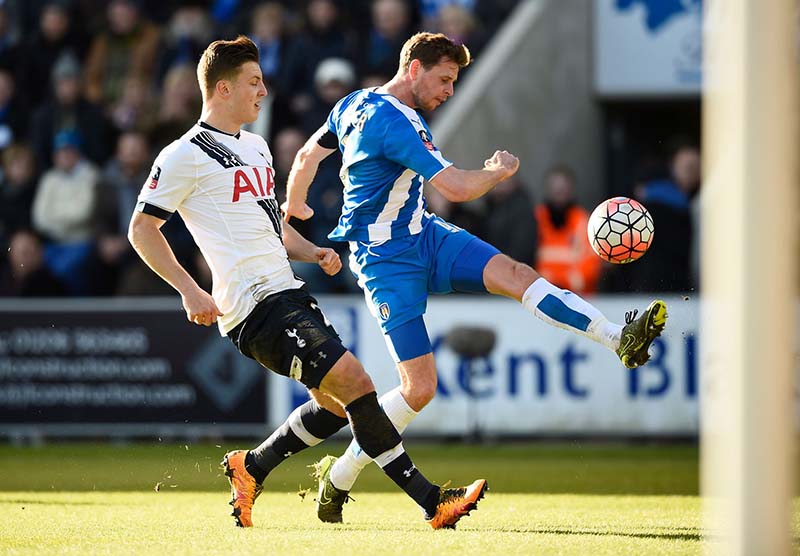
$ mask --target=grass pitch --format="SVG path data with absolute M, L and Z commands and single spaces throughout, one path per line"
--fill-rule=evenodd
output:
M 341 452 L 344 444 L 328 444 L 295 456 L 273 472 L 254 508 L 255 528 L 244 530 L 235 528 L 230 514 L 228 487 L 218 463 L 225 451 L 237 447 L 229 444 L 109 445 L 70 444 L 30 448 L 0 446 L 0 554 L 222 554 L 226 553 L 305 554 L 699 554 L 702 549 L 697 448 L 684 446 L 560 445 L 428 445 L 409 441 L 409 451 L 419 468 L 433 481 L 465 484 L 480 476 L 488 479 L 490 490 L 476 512 L 461 521 L 456 531 L 432 531 L 422 519 L 419 509 L 373 466 L 366 470 L 352 494 L 356 500 L 345 505 L 345 525 L 328 525 L 315 520 L 314 491 L 302 498 L 297 493 L 314 486 L 307 466 L 324 454 Z

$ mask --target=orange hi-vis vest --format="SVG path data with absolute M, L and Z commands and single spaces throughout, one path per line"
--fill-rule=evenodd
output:
M 535 208 L 538 231 L 539 246 L 537 252 L 536 271 L 556 286 L 581 294 L 590 294 L 596 291 L 601 268 L 601 259 L 592 251 L 587 234 L 588 213 L 582 207 L 574 206 L 567 210 L 564 227 L 558 228 L 554 225 L 547 206 L 542 203 Z

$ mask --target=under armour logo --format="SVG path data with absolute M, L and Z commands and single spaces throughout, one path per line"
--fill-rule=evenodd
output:
M 319 353 L 318 351 L 318 357 L 314 360 L 310 362 L 310 365 L 315 368 L 319 367 L 318 366 L 318 362 L 322 359 L 326 359 L 328 357 L 327 356 L 324 352 L 320 351 Z
M 299 337 L 297 333 L 297 329 L 291 329 L 293 330 L 286 329 L 285 331 L 289 337 L 295 338 L 298 348 L 302 348 L 306 345 L 306 341 Z
M 228 156 L 225 156 L 223 160 L 225 165 L 228 167 L 234 166 L 234 160 L 232 157 Z
M 416 469 L 414 465 L 412 463 L 412 465 L 408 470 L 404 470 L 403 473 L 404 476 L 408 478 L 410 478 L 414 470 Z
M 287 458 L 293 455 L 293 453 L 292 451 L 288 451 L 282 456 L 285 458 Z

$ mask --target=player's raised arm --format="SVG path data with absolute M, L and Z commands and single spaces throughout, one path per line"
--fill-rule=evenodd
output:
M 287 222 L 283 227 L 283 240 L 288 256 L 292 260 L 315 263 L 319 265 L 325 273 L 332 276 L 339 272 L 342 266 L 341 259 L 334 249 L 319 247 L 306 239 L 290 225 Z
M 302 220 L 306 220 L 313 216 L 313 211 L 306 203 L 307 194 L 311 184 L 317 172 L 319 164 L 328 156 L 336 150 L 336 137 L 328 130 L 327 125 L 323 125 L 318 131 L 313 134 L 295 156 L 287 181 L 287 200 L 282 207 L 286 223 L 292 216 Z
M 464 202 L 473 200 L 482 196 L 493 188 L 500 182 L 514 175 L 519 167 L 519 159 L 506 151 L 495 151 L 494 155 L 485 161 L 483 170 L 464 170 L 451 166 L 441 171 L 430 180 L 431 184 L 450 202 Z
M 149 267 L 181 294 L 183 304 L 188 320 L 194 323 L 209 326 L 216 322 L 218 317 L 223 315 L 218 308 L 212 297 L 199 286 L 177 260 L 171 248 L 160 230 L 165 221 L 155 216 L 141 212 L 135 211 L 131 220 L 128 233 L 128 239 L 136 251 Z

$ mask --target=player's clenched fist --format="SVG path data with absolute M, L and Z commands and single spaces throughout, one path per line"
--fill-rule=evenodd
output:
M 504 170 L 506 174 L 505 178 L 510 177 L 516 173 L 519 167 L 519 159 L 515 156 L 507 151 L 503 150 L 504 151 L 495 151 L 492 157 L 484 162 L 484 168 L 488 170 Z
M 211 296 L 205 291 L 199 289 L 188 294 L 182 295 L 182 303 L 187 315 L 187 319 L 192 323 L 205 326 L 210 326 L 216 322 L 219 317 L 224 315 L 219 309 Z
M 329 275 L 334 275 L 339 272 L 342 266 L 341 260 L 338 254 L 333 249 L 327 248 L 319 248 L 316 254 L 318 263 L 325 273 Z
M 307 220 L 313 216 L 314 212 L 306 203 L 295 204 L 291 204 L 291 206 L 288 201 L 282 204 L 281 207 L 285 221 L 289 222 L 290 218 L 294 217 L 300 220 Z

